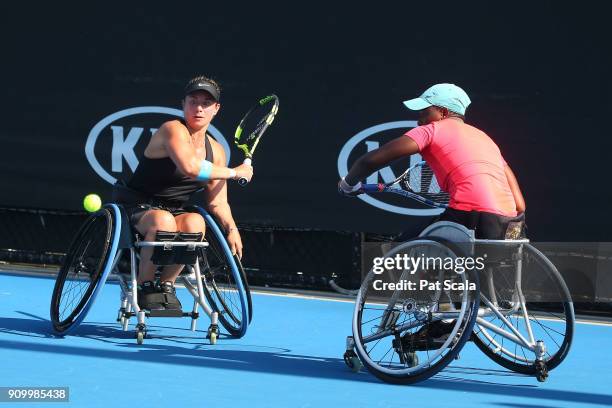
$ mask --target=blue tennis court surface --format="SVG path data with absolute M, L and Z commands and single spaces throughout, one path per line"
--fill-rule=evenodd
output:
M 0 386 L 69 386 L 71 402 L 55 404 L 83 407 L 241 406 L 260 407 L 353 407 L 460 406 L 536 407 L 612 406 L 612 391 L 609 385 L 612 356 L 607 347 L 612 339 L 612 326 L 579 322 L 570 355 L 545 383 L 538 383 L 535 378 L 515 374 L 496 365 L 470 343 L 462 350 L 461 358 L 432 379 L 412 386 L 396 386 L 383 383 L 365 371 L 353 375 L 342 361 L 346 336 L 350 333 L 353 302 L 254 293 L 254 319 L 244 339 L 220 338 L 216 345 L 210 346 L 204 336 L 209 323 L 205 316 L 200 318 L 197 332 L 189 331 L 189 319 L 148 319 L 149 336 L 141 347 L 136 344 L 133 329 L 124 333 L 115 321 L 118 307 L 119 287 L 108 282 L 85 321 L 70 337 L 56 338 L 50 334 L 49 307 L 53 279 L 0 274 Z M 185 290 L 178 290 L 184 306 L 191 305 L 191 299 Z

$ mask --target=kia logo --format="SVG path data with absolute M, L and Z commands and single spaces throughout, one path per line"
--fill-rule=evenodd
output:
M 144 106 L 122 110 L 109 115 L 98 122 L 90 131 L 85 146 L 85 153 L 88 161 L 96 173 L 110 184 L 114 184 L 119 176 L 129 177 L 128 169 L 133 173 L 138 165 L 137 152 L 139 147 L 143 151 L 148 140 L 162 123 L 173 118 L 183 118 L 183 111 L 178 109 L 156 106 Z M 230 150 L 227 142 L 220 131 L 211 124 L 208 128 L 208 133 L 224 147 L 228 164 L 230 159 Z M 143 143 L 139 143 L 143 137 L 147 136 Z
M 358 154 L 353 155 L 352 160 L 361 155 L 378 148 L 383 142 L 383 137 L 382 133 L 394 129 L 403 129 L 407 130 L 417 126 L 417 121 L 395 121 L 376 125 L 361 131 L 348 140 L 340 151 L 337 164 L 340 177 L 344 177 L 348 174 L 349 164 L 352 152 L 357 149 Z M 434 216 L 439 214 L 444 210 L 437 208 L 418 208 L 418 205 L 408 199 L 405 199 L 405 206 L 396 205 L 397 199 L 394 203 L 386 202 L 384 194 L 374 196 L 362 194 L 357 197 L 367 203 L 383 210 L 400 214 L 415 216 Z M 394 172 L 393 168 L 389 167 L 385 167 L 371 175 L 366 179 L 366 183 L 373 184 L 381 182 L 385 183 L 393 181 L 402 172 Z M 423 160 L 419 154 L 415 154 L 410 157 L 410 166 Z M 405 166 L 402 171 L 406 170 Z M 399 132 L 395 136 L 399 136 Z

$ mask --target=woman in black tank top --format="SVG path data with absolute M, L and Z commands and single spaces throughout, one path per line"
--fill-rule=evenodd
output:
M 150 158 L 145 155 L 142 158 L 136 170 L 131 178 L 127 183 L 127 187 L 133 190 L 143 193 L 153 201 L 161 203 L 165 203 L 167 207 L 182 207 L 189 199 L 194 192 L 207 186 L 207 181 L 190 178 L 180 171 L 170 157 L 156 158 Z M 210 140 L 210 136 L 205 135 L 204 140 L 205 150 L 205 154 L 204 158 L 214 164 L 214 154 Z M 181 122 L 185 127 L 186 125 L 182 120 Z
M 205 132 L 219 109 L 220 88 L 213 80 L 202 76 L 191 79 L 185 89 L 183 103 L 184 121 L 175 120 L 164 123 L 152 137 L 135 172 L 126 185 L 116 185 L 114 193 L 116 201 L 124 205 L 133 227 L 149 241 L 153 241 L 158 231 L 177 231 L 203 234 L 205 230 L 204 220 L 200 214 L 186 212 L 183 207 L 193 193 L 204 188 L 208 210 L 216 217 L 227 232 L 227 240 L 233 253 L 242 256 L 242 243 L 227 200 L 227 180 L 244 177 L 250 179 L 253 173 L 251 166 L 241 165 L 235 168 L 227 168 L 224 149 Z M 140 251 L 138 301 L 141 308 L 150 310 L 169 309 L 181 309 L 181 305 L 175 294 L 174 283 L 183 265 L 170 265 L 163 268 L 159 283 L 154 282 L 156 266 L 151 262 L 152 248 L 144 248 Z M 158 292 L 163 292 L 166 296 L 159 296 Z

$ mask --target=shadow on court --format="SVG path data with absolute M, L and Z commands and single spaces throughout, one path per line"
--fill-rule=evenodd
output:
M 149 337 L 142 346 L 136 344 L 133 331 L 124 331 L 117 325 L 94 323 L 82 324 L 71 335 L 64 338 L 52 335 L 50 322 L 40 317 L 22 312 L 16 312 L 30 318 L 0 318 L 0 334 L 6 339 L 0 340 L 0 349 L 49 353 L 83 357 L 143 362 L 154 362 L 168 365 L 200 367 L 214 369 L 240 370 L 254 372 L 383 384 L 364 370 L 356 375 L 348 371 L 342 359 L 294 354 L 290 349 L 249 344 L 244 344 L 242 340 L 227 338 L 213 346 L 206 343 L 204 330 L 193 331 L 154 325 L 149 326 Z M 612 395 L 554 389 L 547 389 L 532 385 L 503 384 L 502 378 L 521 376 L 505 370 L 482 369 L 452 365 L 430 380 L 411 386 L 424 389 L 477 393 L 503 397 L 521 397 L 553 402 L 563 401 L 608 406 L 612 405 Z M 542 405 L 527 405 L 490 401 L 491 405 L 529 408 Z M 44 338 L 46 342 L 6 340 L 12 336 L 36 339 Z M 102 347 L 85 347 L 83 340 L 99 341 Z M 488 376 L 490 380 L 465 379 L 465 375 Z M 72 339 L 79 339 L 79 346 L 70 345 Z M 165 335 L 169 330 L 173 335 Z

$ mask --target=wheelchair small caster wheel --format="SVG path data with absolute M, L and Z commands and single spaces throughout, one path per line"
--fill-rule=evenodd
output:
M 136 328 L 137 332 L 136 333 L 137 344 L 140 345 L 142 345 L 146 336 L 147 332 L 146 331 L 146 326 L 138 324 Z
M 407 352 L 405 355 L 406 364 L 410 367 L 414 367 L 418 365 L 419 364 L 419 360 L 418 355 L 414 352 Z
M 548 377 L 548 369 L 545 363 L 541 361 L 537 361 L 539 362 L 536 362 L 536 377 L 539 383 L 540 382 L 545 382 Z
M 359 372 L 363 365 L 362 364 L 358 357 L 353 350 L 347 350 L 344 354 L 344 359 L 345 363 L 351 370 L 351 371 L 356 373 Z
M 399 354 L 401 363 L 409 367 L 414 367 L 418 365 L 419 364 L 419 360 L 418 355 L 414 352 L 408 351 L 404 351 Z
M 207 337 L 209 340 L 211 345 L 215 345 L 217 341 L 219 332 L 218 327 L 216 324 L 211 324 L 209 328 L 207 333 Z
M 351 371 L 355 373 L 359 372 L 363 365 L 357 356 L 353 357 L 352 356 L 350 360 L 351 364 Z

